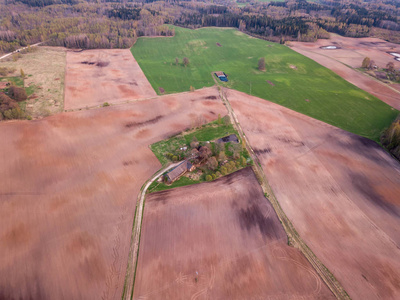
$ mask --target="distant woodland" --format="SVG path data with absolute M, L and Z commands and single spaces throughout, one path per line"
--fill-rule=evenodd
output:
M 313 41 L 319 38 L 328 38 L 330 32 L 352 37 L 377 36 L 393 42 L 400 43 L 400 1 L 394 0 L 320 0 L 316 2 L 308 2 L 304 0 L 292 0 L 281 2 L 261 2 L 253 0 L 223 0 L 179 1 L 175 0 L 161 1 L 145 0 L 134 2 L 123 0 L 108 1 L 104 0 L 0 0 L 0 52 L 4 53 L 12 51 L 20 47 L 39 42 L 44 42 L 48 45 L 76 48 L 130 48 L 139 36 L 174 36 L 174 31 L 168 24 L 192 28 L 207 26 L 235 27 L 247 33 L 276 42 L 283 42 L 288 40 Z

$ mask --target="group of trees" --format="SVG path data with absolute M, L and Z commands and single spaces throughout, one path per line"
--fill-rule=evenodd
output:
M 183 66 L 187 67 L 186 66 L 190 64 L 189 58 L 185 57 L 182 59 L 182 62 Z M 179 65 L 179 59 L 177 56 L 175 59 L 175 64 L 178 65 Z
M 400 160 L 400 118 L 397 118 L 392 124 L 383 134 L 381 138 L 381 141 L 384 147 L 386 147 L 390 153 L 398 159 Z
M 27 99 L 27 95 L 25 89 L 23 88 L 12 85 L 10 85 L 7 90 L 7 94 L 4 92 L 0 92 L 0 120 L 20 119 L 25 118 L 25 115 L 18 103 Z
M 376 64 L 374 60 L 372 60 L 368 57 L 365 57 L 362 62 L 362 63 L 361 67 L 367 70 L 376 69 L 387 72 L 386 73 L 386 77 L 390 80 L 396 82 L 400 82 L 400 71 L 395 69 L 395 66 L 393 62 L 389 62 L 384 69 L 380 69 Z

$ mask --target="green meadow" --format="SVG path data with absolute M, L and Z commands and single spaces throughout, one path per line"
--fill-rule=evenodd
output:
M 211 75 L 213 71 L 224 71 L 228 76 L 229 82 L 221 84 L 227 87 L 241 91 L 276 103 L 343 129 L 378 141 L 381 132 L 390 125 L 399 113 L 375 97 L 349 83 L 328 69 L 297 53 L 286 46 L 254 38 L 247 35 L 235 29 L 225 28 L 205 28 L 194 30 L 175 27 L 175 37 L 145 38 L 139 38 L 136 44 L 132 47 L 131 51 L 156 92 L 160 93 L 160 88 L 164 89 L 166 93 L 173 93 L 189 91 L 191 86 L 197 89 L 211 86 L 215 84 Z M 258 71 L 258 61 L 260 57 L 265 57 L 266 71 Z M 183 66 L 183 57 L 189 58 L 189 65 Z M 174 62 L 177 57 L 180 63 Z

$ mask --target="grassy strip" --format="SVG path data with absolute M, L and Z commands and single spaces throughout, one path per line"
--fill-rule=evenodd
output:
M 148 190 L 148 193 L 171 189 L 173 188 L 180 187 L 188 185 L 195 184 L 202 182 L 201 180 L 196 181 L 184 176 L 183 176 L 177 180 L 170 185 L 168 185 L 164 183 L 156 182 L 156 181 L 151 184 Z
M 254 38 L 233 29 L 211 28 L 205 28 L 193 30 L 175 27 L 175 36 L 170 38 L 158 38 L 148 39 L 140 38 L 131 50 L 146 76 L 156 91 L 161 87 L 168 93 L 188 91 L 192 85 L 195 89 L 215 85 L 210 73 L 214 71 L 223 71 L 229 75 L 229 81 L 221 85 L 231 88 L 274 102 L 299 112 L 354 133 L 378 141 L 381 132 L 390 125 L 397 115 L 397 111 L 375 97 L 349 83 L 330 70 L 285 46 Z M 257 67 L 259 57 L 265 57 L 266 71 L 259 71 Z M 190 63 L 185 67 L 182 63 L 182 57 L 189 57 Z M 175 58 L 179 58 L 179 63 L 175 64 Z

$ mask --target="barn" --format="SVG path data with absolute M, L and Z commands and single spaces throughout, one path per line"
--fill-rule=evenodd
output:
M 166 174 L 165 177 L 166 181 L 169 183 L 171 183 L 175 181 L 188 171 L 193 171 L 195 167 L 193 165 L 189 160 L 185 160 L 177 166 Z

